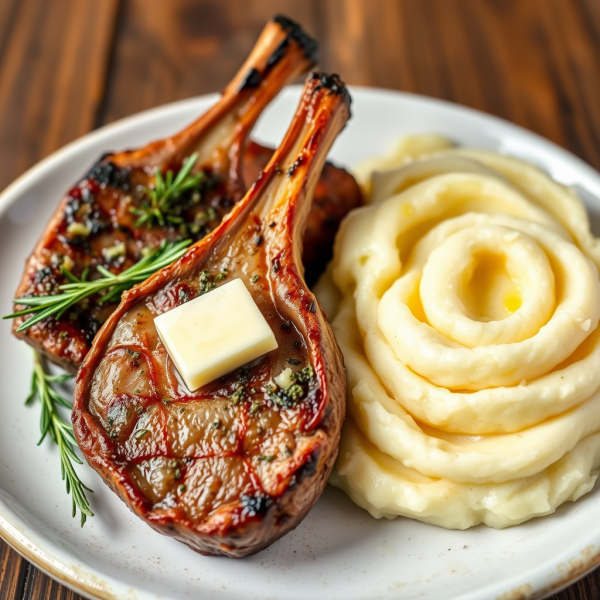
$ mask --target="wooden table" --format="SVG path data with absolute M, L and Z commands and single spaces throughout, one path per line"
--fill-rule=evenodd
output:
M 551 139 L 600 169 L 600 0 L 0 0 L 0 189 L 46 155 L 96 127 L 156 105 L 221 89 L 243 60 L 267 19 L 277 11 L 299 21 L 322 42 L 321 69 L 339 72 L 348 83 L 393 88 L 447 99 L 503 117 Z M 0 600 L 76 599 L 82 597 L 53 582 L 0 541 Z M 600 598 L 600 575 L 597 571 L 553 598 Z

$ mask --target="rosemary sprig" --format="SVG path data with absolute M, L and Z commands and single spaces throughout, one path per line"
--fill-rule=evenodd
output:
M 183 218 L 176 213 L 175 202 L 184 191 L 191 188 L 198 187 L 204 176 L 202 172 L 191 176 L 191 171 L 198 157 L 198 153 L 193 153 L 185 162 L 175 178 L 172 170 L 168 170 L 164 177 L 159 169 L 156 170 L 154 186 L 145 188 L 146 198 L 140 207 L 131 207 L 130 212 L 140 216 L 134 226 L 139 227 L 143 225 L 150 227 L 156 224 L 163 226 L 167 224 L 183 224 Z
M 66 492 L 72 496 L 72 516 L 75 517 L 79 508 L 82 527 L 88 517 L 94 516 L 86 496 L 86 491 L 92 493 L 94 492 L 81 482 L 72 463 L 83 464 L 73 450 L 76 445 L 71 424 L 64 421 L 58 412 L 58 406 L 71 410 L 73 406 L 52 387 L 52 383 L 61 383 L 72 378 L 71 374 L 51 375 L 47 373 L 41 356 L 34 350 L 34 363 L 30 393 L 25 402 L 26 406 L 38 398 L 41 403 L 41 410 L 40 423 L 41 437 L 38 443 L 38 447 L 48 435 L 59 448 L 60 455 L 62 479 L 66 482 Z
M 20 325 L 17 331 L 26 330 L 36 323 L 48 317 L 53 316 L 58 319 L 71 307 L 85 298 L 105 291 L 98 301 L 100 304 L 118 300 L 124 291 L 143 281 L 157 271 L 173 262 L 182 256 L 190 243 L 190 239 L 173 244 L 163 240 L 159 248 L 155 250 L 132 266 L 119 274 L 114 274 L 101 266 L 96 267 L 102 277 L 91 281 L 83 277 L 79 279 L 65 269 L 61 269 L 64 275 L 69 279 L 69 283 L 64 284 L 59 287 L 61 292 L 53 295 L 16 298 L 12 302 L 29 307 L 2 317 L 6 320 L 29 314 L 33 315 Z

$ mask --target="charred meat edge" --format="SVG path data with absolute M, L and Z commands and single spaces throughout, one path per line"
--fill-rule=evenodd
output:
M 311 198 L 328 150 L 349 117 L 350 97 L 338 77 L 312 73 L 307 81 L 299 107 L 283 141 L 259 179 L 218 228 L 197 243 L 178 261 L 124 294 L 122 302 L 99 332 L 78 374 L 74 401 L 73 422 L 76 438 L 88 462 L 135 513 L 160 533 L 174 537 L 199 553 L 241 557 L 252 554 L 266 547 L 298 525 L 321 495 L 336 457 L 341 427 L 345 412 L 345 372 L 342 356 L 332 331 L 318 302 L 305 285 L 300 260 L 300 241 L 302 228 L 310 207 Z M 200 523 L 172 515 L 156 514 L 139 488 L 113 454 L 111 441 L 98 419 L 89 412 L 91 386 L 95 372 L 122 316 L 160 290 L 167 281 L 183 280 L 205 262 L 213 249 L 228 243 L 246 223 L 248 218 L 258 213 L 268 222 L 272 214 L 278 216 L 276 225 L 265 232 L 266 257 L 280 259 L 280 269 L 269 274 L 270 296 L 279 298 L 295 316 L 295 322 L 307 345 L 309 359 L 318 381 L 319 409 L 308 429 L 314 443 L 307 448 L 303 463 L 283 493 L 240 522 L 233 524 L 227 519 L 231 506 L 221 506 Z M 281 174 L 282 166 L 296 165 L 291 176 Z
M 200 153 L 193 172 L 214 166 L 216 160 L 221 164 L 219 171 L 228 174 L 227 188 L 232 199 L 237 202 L 246 191 L 242 177 L 244 148 L 249 134 L 259 116 L 286 83 L 311 68 L 317 58 L 317 44 L 295 23 L 284 17 L 276 16 L 266 26 L 245 63 L 223 92 L 219 101 L 197 120 L 173 137 L 151 143 L 140 149 L 105 155 L 100 164 L 112 164 L 119 168 L 163 169 L 169 165 L 178 164 L 195 152 Z M 77 360 L 63 350 L 70 342 L 59 338 L 59 329 L 45 328 L 42 323 L 22 332 L 16 331 L 26 316 L 13 321 L 13 334 L 31 345 L 50 360 L 70 373 L 76 374 L 82 356 Z M 51 245 L 62 222 L 69 195 L 64 197 L 27 262 L 23 276 L 15 295 L 20 298 L 28 293 L 32 274 L 38 272 L 43 263 L 43 250 Z M 248 78 L 252 72 L 253 85 L 249 85 Z

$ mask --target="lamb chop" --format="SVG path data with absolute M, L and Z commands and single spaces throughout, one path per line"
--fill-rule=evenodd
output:
M 195 122 L 173 137 L 152 143 L 142 149 L 105 155 L 63 199 L 28 261 L 15 297 L 47 296 L 59 293 L 59 286 L 69 282 L 69 275 L 79 278 L 86 272 L 95 277 L 99 266 L 117 274 L 136 263 L 164 240 L 200 239 L 214 229 L 246 191 L 242 176 L 242 158 L 247 136 L 264 108 L 286 83 L 314 65 L 317 57 L 317 44 L 298 25 L 283 17 L 275 17 L 265 28 L 246 62 L 224 91 L 219 101 Z M 47 318 L 24 330 L 18 331 L 27 316 L 15 319 L 13 332 L 67 371 L 76 372 L 100 326 L 115 308 L 117 303 L 99 303 L 95 297 L 71 307 L 61 318 Z M 160 184 L 168 188 L 169 171 L 176 174 L 190 158 L 194 158 L 187 182 L 172 194 L 163 194 L 164 203 L 160 204 Z
M 301 234 L 327 151 L 349 117 L 350 96 L 338 76 L 312 73 L 307 80 L 297 112 L 282 143 L 255 184 L 214 231 L 191 247 L 180 259 L 122 295 L 122 301 L 100 330 L 77 375 L 72 426 L 86 460 L 133 511 L 158 532 L 174 537 L 200 553 L 242 557 L 261 550 L 298 525 L 321 494 L 335 459 L 345 407 L 345 373 L 341 353 L 321 307 L 304 282 L 301 260 Z M 154 318 L 195 299 L 204 300 L 238 278 L 242 280 L 275 336 L 279 348 L 193 391 L 185 385 L 157 332 Z

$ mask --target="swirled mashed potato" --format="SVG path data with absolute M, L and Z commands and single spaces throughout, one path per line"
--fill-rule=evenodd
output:
M 407 516 L 446 527 L 463 529 L 481 523 L 500 528 L 553 512 L 563 502 L 576 500 L 593 488 L 600 465 L 600 288 L 600 243 L 590 232 L 586 210 L 575 194 L 525 162 L 490 152 L 453 148 L 442 137 L 424 136 L 403 140 L 394 154 L 369 162 L 359 174 L 370 189 L 371 204 L 349 215 L 337 237 L 333 264 L 316 289 L 330 317 L 348 368 L 348 416 L 332 481 L 375 517 Z

